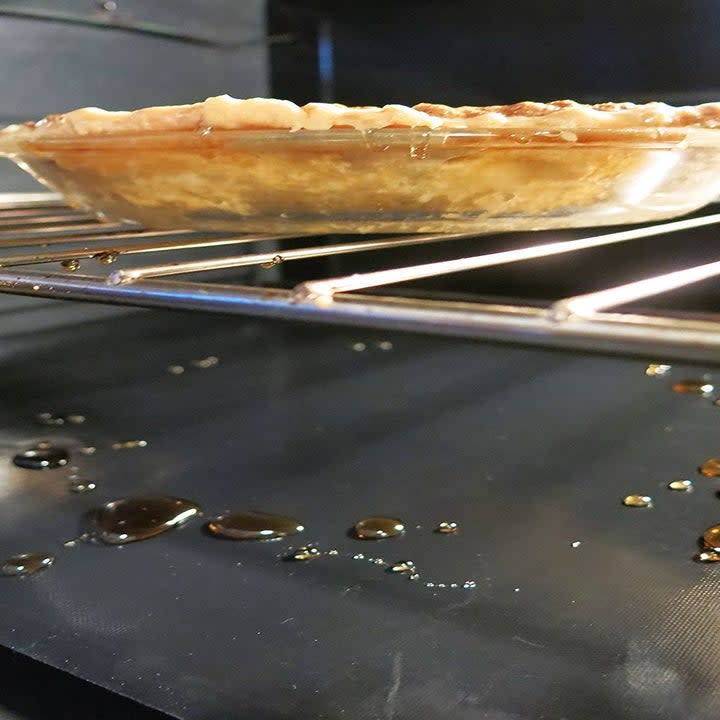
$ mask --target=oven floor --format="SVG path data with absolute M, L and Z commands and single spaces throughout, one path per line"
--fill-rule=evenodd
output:
M 83 305 L 9 299 L 2 324 L 0 432 L 4 435 L 0 460 L 0 554 L 47 550 L 57 554 L 55 566 L 30 578 L 2 580 L 0 643 L 8 649 L 177 718 L 276 720 L 292 718 L 558 720 L 709 720 L 718 716 L 720 567 L 692 563 L 699 534 L 719 517 L 718 482 L 697 475 L 697 464 L 719 452 L 720 409 L 704 398 L 670 392 L 671 380 L 700 376 L 711 368 L 676 368 L 665 378 L 646 378 L 647 361 L 488 345 L 468 341 L 161 311 L 124 311 Z M 62 544 L 78 536 L 82 514 L 108 499 L 152 492 L 197 499 L 207 516 L 233 508 L 285 513 L 304 521 L 304 535 L 268 543 L 219 541 L 202 533 L 200 521 L 145 542 L 116 547 Z M 72 454 L 77 474 L 98 484 L 94 493 L 68 493 L 69 468 L 37 472 L 13 467 L 12 453 L 42 439 L 70 447 L 95 446 L 95 455 Z M 356 519 L 373 514 L 397 516 L 408 525 L 405 537 L 362 543 L 346 533 Z M 305 562 L 282 562 L 290 547 L 309 542 L 339 553 Z M 413 582 L 369 561 L 414 560 L 422 578 Z M 34 418 L 41 412 L 84 414 L 82 425 L 40 426 Z M 652 509 L 625 508 L 620 500 L 632 491 L 654 496 Z M 2 690 L 9 717 L 50 717 L 13 704 L 13 694 Z M 696 480 L 694 493 L 670 492 L 666 483 L 685 476 Z M 148 447 L 113 451 L 112 442 L 144 438 Z M 456 536 L 432 532 L 441 520 L 460 524 Z M 34 685 L 32 663 L 20 664 L 29 693 Z M 201 370 L 190 362 L 215 355 L 220 364 Z M 475 589 L 437 587 L 474 580 Z M 180 376 L 167 372 L 176 363 L 186 368 Z

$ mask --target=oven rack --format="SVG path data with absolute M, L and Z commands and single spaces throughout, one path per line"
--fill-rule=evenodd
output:
M 137 306 L 209 311 L 376 328 L 432 333 L 496 341 L 700 361 L 717 361 L 720 344 L 720 314 L 633 314 L 617 310 L 624 304 L 656 296 L 720 275 L 720 261 L 698 265 L 585 294 L 564 298 L 545 307 L 530 306 L 521 300 L 491 303 L 377 294 L 379 288 L 407 281 L 556 255 L 569 255 L 583 250 L 720 223 L 720 213 L 533 246 L 411 266 L 396 267 L 304 282 L 291 289 L 193 279 L 210 270 L 256 267 L 262 270 L 295 260 L 374 251 L 393 247 L 452 241 L 477 234 L 391 236 L 369 239 L 361 236 L 341 244 L 322 244 L 322 239 L 292 235 L 246 235 L 189 231 L 147 231 L 128 223 L 99 222 L 93 215 L 68 208 L 60 196 L 48 193 L 0 194 L 0 292 L 31 296 Z M 115 270 L 112 265 L 118 256 L 149 255 L 170 251 L 233 246 L 266 244 L 266 250 L 200 259 L 185 259 Z M 301 237 L 302 247 L 277 251 L 275 241 Z M 98 273 L 91 275 L 77 272 L 78 264 L 88 259 Z M 65 268 L 51 273 L 36 269 L 45 263 Z M 164 279 L 182 274 L 183 280 Z

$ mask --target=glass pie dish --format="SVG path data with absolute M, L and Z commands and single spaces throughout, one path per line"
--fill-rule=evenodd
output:
M 0 134 L 0 151 L 49 187 L 62 193 L 72 206 L 92 210 L 105 219 L 134 221 L 148 228 L 185 228 L 250 232 L 315 233 L 496 232 L 592 226 L 660 220 L 692 211 L 720 197 L 720 128 L 672 127 L 577 128 L 566 129 L 480 128 L 465 130 L 415 128 L 254 129 L 193 129 L 102 135 L 33 138 L 31 133 Z

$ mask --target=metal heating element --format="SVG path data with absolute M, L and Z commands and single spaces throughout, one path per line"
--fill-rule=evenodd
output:
M 247 244 L 272 243 L 298 235 L 245 235 L 188 231 L 146 231 L 127 223 L 99 222 L 93 215 L 68 208 L 59 196 L 48 194 L 0 194 L 0 292 L 118 304 L 200 310 L 413 331 L 590 350 L 650 354 L 694 360 L 716 360 L 720 344 L 720 315 L 669 316 L 618 312 L 616 308 L 720 275 L 720 261 L 699 265 L 586 294 L 564 298 L 544 308 L 518 303 L 467 302 L 377 294 L 377 289 L 412 280 L 566 254 L 570 270 L 573 252 L 719 223 L 720 214 L 716 214 L 523 248 L 303 282 L 292 289 L 201 281 L 204 271 L 260 266 L 267 269 L 284 262 L 457 240 L 474 234 L 406 235 L 369 239 L 360 237 L 341 244 L 323 244 L 322 238 L 301 238 L 303 247 L 193 260 L 183 260 L 116 270 L 111 266 L 117 257 Z M 77 272 L 80 260 L 95 259 L 100 273 L 92 276 Z M 27 266 L 59 263 L 65 271 L 47 273 Z M 182 274 L 183 280 L 162 279 Z

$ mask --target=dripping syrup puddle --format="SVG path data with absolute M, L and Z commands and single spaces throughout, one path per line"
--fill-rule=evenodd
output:
M 305 531 L 304 525 L 298 520 L 291 517 L 269 513 L 244 511 L 229 513 L 212 518 L 206 525 L 206 530 L 213 536 L 231 540 L 272 540 L 279 539 Z
M 362 540 L 378 540 L 396 537 L 404 535 L 406 530 L 403 521 L 398 518 L 382 516 L 370 516 L 357 521 L 354 526 L 351 535 L 357 539 Z
M 15 455 L 12 461 L 14 465 L 20 468 L 30 470 L 51 470 L 66 466 L 68 464 L 70 456 L 69 452 L 66 448 L 52 446 L 48 443 L 38 443 L 36 446 L 20 452 Z
M 51 567 L 55 561 L 55 556 L 49 553 L 41 552 L 26 553 L 15 555 L 9 558 L 2 564 L 1 569 L 3 575 L 8 576 L 24 576 L 31 575 Z
M 673 392 L 681 394 L 693 394 L 697 395 L 708 396 L 714 392 L 714 385 L 708 380 L 704 378 L 694 378 L 692 379 L 685 379 L 672 384 L 671 388 Z
M 89 525 L 88 539 L 111 545 L 120 545 L 149 539 L 185 524 L 200 513 L 200 506 L 192 501 L 172 496 L 140 496 L 123 498 L 111 501 L 90 512 L 88 516 Z
M 200 506 L 194 501 L 172 496 L 131 496 L 109 501 L 92 510 L 85 516 L 86 530 L 78 537 L 62 543 L 64 548 L 74 548 L 80 542 L 118 546 L 147 540 L 184 525 L 201 513 Z M 282 539 L 305 530 L 304 525 L 295 518 L 278 514 L 243 511 L 214 516 L 204 527 L 205 532 L 215 537 L 237 540 L 253 540 L 257 541 Z M 325 557 L 337 557 L 367 562 L 390 574 L 401 575 L 412 581 L 420 581 L 421 575 L 413 560 L 402 560 L 391 563 L 383 558 L 361 553 L 342 554 L 336 549 L 322 550 L 314 543 L 309 543 L 285 552 L 281 559 L 296 562 L 305 562 Z M 353 527 L 354 538 L 361 541 L 385 539 L 402 536 L 406 532 L 404 522 L 397 518 L 382 516 L 370 516 L 357 521 Z M 8 558 L 2 566 L 2 573 L 9 576 L 29 575 L 48 568 L 55 562 L 55 556 L 49 553 L 25 553 Z M 468 589 L 476 587 L 474 580 L 459 582 L 425 581 L 420 586 L 433 589 Z M 72 466 L 68 486 L 71 491 L 82 493 L 95 489 L 95 484 L 81 478 L 76 472 L 78 468 Z M 48 443 L 34 449 L 31 456 L 34 468 L 39 460 L 48 461 L 43 452 L 58 451 Z M 454 533 L 458 527 L 456 523 L 445 521 L 436 526 L 436 532 Z

